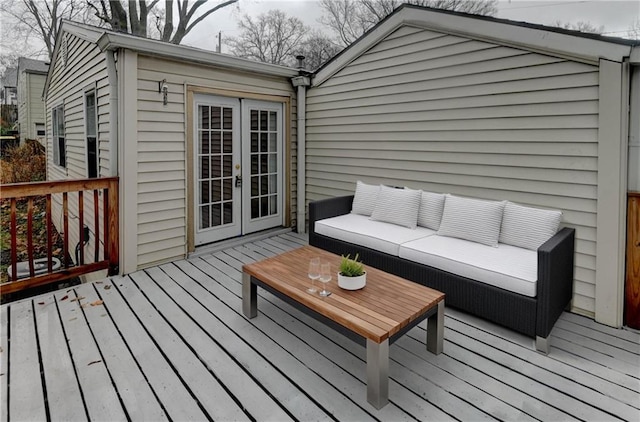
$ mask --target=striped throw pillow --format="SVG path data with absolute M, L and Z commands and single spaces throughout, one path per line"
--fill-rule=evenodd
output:
M 418 213 L 420 204 L 421 194 L 420 190 L 390 188 L 386 186 L 381 186 L 378 201 L 371 216 L 372 220 L 380 221 L 400 225 L 411 229 L 415 229 L 417 225 Z
M 421 201 L 418 216 L 418 226 L 422 226 L 434 230 L 438 230 L 440 226 L 445 200 L 445 195 L 441 194 L 423 191 L 421 197 Z
M 378 199 L 378 195 L 380 191 L 380 185 L 369 185 L 357 180 L 356 189 L 351 212 L 355 214 L 359 214 L 367 216 L 371 216 Z
M 459 238 L 491 246 L 497 246 L 500 233 L 503 211 L 505 205 L 505 201 L 500 202 L 458 197 L 448 194 L 446 194 L 442 220 L 437 235 Z
M 522 206 L 509 202 L 505 205 L 499 241 L 501 243 L 533 250 L 537 250 L 540 246 L 557 233 L 561 220 L 562 215 L 561 211 L 553 210 L 546 210 Z

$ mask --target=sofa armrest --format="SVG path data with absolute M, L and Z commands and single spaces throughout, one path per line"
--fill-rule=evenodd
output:
M 348 195 L 350 196 L 345 196 L 330 198 L 309 203 L 309 230 L 314 231 L 313 223 L 320 220 L 350 213 L 352 206 L 354 195 Z
M 536 335 L 542 338 L 547 338 L 555 323 L 570 301 L 573 293 L 575 234 L 575 229 L 569 228 L 564 228 L 538 248 L 538 267 L 537 300 Z
M 350 196 L 345 196 L 330 198 L 309 203 L 309 244 L 316 246 L 317 235 L 315 231 L 315 222 L 324 219 L 350 213 L 352 206 L 354 195 L 348 195 Z

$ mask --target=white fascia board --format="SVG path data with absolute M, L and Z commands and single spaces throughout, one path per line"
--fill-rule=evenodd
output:
M 438 31 L 477 38 L 517 47 L 530 49 L 596 62 L 600 59 L 605 59 L 617 62 L 622 62 L 623 58 L 630 56 L 631 46 L 621 44 L 577 36 L 535 28 L 462 16 L 433 12 L 424 10 L 406 9 L 412 13 L 405 19 L 405 23 L 429 28 Z
M 635 65 L 640 65 L 640 45 L 637 45 L 632 48 L 630 56 L 630 61 L 629 59 L 630 64 Z
M 409 7 L 404 7 L 372 30 L 319 72 L 313 80 L 313 86 L 319 85 L 367 51 L 400 26 L 406 25 L 495 43 L 578 60 L 597 64 L 601 58 L 621 63 L 625 57 L 629 57 L 632 50 L 631 46 L 540 29 L 500 22 Z M 633 49 L 637 58 L 639 54 L 636 47 Z
M 186 61 L 235 69 L 274 76 L 290 78 L 299 74 L 298 70 L 282 66 L 258 62 L 186 46 L 178 45 L 116 33 L 104 32 L 97 41 L 98 47 L 103 51 L 121 48 L 130 49 L 141 53 Z

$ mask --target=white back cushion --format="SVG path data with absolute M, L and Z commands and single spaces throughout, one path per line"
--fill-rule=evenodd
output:
M 537 250 L 542 244 L 556 234 L 561 220 L 562 212 L 555 210 L 545 210 L 522 206 L 507 201 L 504 210 L 499 240 L 500 244 L 501 243 L 533 250 Z
M 369 185 L 357 180 L 356 189 L 352 206 L 352 213 L 368 216 L 372 216 L 371 215 L 377 202 L 378 195 L 380 190 L 380 185 Z
M 423 191 L 421 197 L 420 206 L 418 216 L 418 226 L 426 227 L 435 230 L 439 229 L 441 222 L 445 199 L 445 195 L 441 194 Z
M 459 238 L 491 246 L 497 246 L 500 233 L 503 211 L 505 203 L 501 202 L 458 197 L 448 194 L 446 194 L 442 220 L 438 231 L 438 235 Z
M 421 190 L 391 188 L 386 186 L 381 186 L 377 202 L 371 215 L 372 220 L 380 221 L 400 225 L 412 229 L 416 229 L 421 197 Z

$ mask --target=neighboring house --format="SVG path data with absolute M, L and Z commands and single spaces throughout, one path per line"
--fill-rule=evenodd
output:
M 0 79 L 0 103 L 3 105 L 17 105 L 17 68 L 6 68 L 4 74 Z
M 432 191 L 514 202 L 563 211 L 563 225 L 576 228 L 575 278 L 572 310 L 613 326 L 621 326 L 623 309 L 627 190 L 640 189 L 639 148 L 640 48 L 638 41 L 615 39 L 498 19 L 406 6 L 395 12 L 314 74 L 306 102 L 306 188 L 309 201 L 351 193 L 357 179 Z
M 49 66 L 47 62 L 25 58 L 19 58 L 17 71 L 18 75 L 17 98 L 18 96 L 18 119 L 20 130 L 21 143 L 28 139 L 36 139 L 45 144 L 45 119 L 43 93 L 47 74 Z
M 299 75 L 297 70 L 137 37 L 66 21 L 61 26 L 48 75 L 45 93 L 47 126 L 48 180 L 61 180 L 116 175 L 120 177 L 120 270 L 127 273 L 156 264 L 185 257 L 196 246 L 273 227 L 289 226 L 295 221 L 296 117 L 296 94 L 291 79 Z M 78 241 L 77 225 L 72 223 L 69 232 L 72 246 Z M 54 221 L 60 223 L 60 198 L 55 198 Z M 84 208 L 93 210 L 90 198 Z

